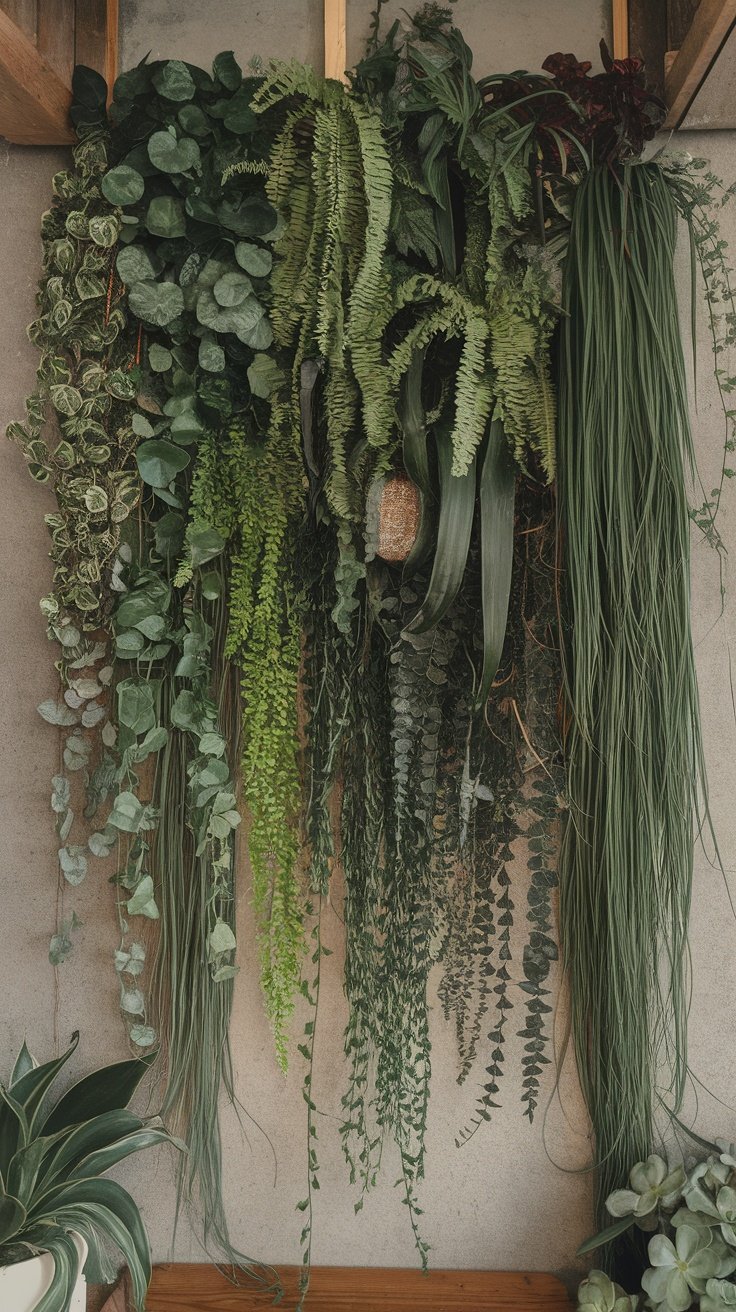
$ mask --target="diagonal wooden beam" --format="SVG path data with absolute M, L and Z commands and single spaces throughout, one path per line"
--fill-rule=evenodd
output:
M 736 0 L 701 0 L 695 13 L 691 25 L 667 74 L 665 84 L 665 98 L 669 108 L 665 128 L 675 129 L 680 126 L 711 68 L 725 41 L 736 24 Z
M 75 140 L 68 120 L 71 92 L 48 61 L 41 55 L 32 41 L 0 7 L 0 134 L 15 144 L 32 145 L 65 144 Z
M 345 82 L 347 80 L 345 71 L 347 62 L 346 23 L 347 0 L 324 0 L 324 65 L 325 77 Z

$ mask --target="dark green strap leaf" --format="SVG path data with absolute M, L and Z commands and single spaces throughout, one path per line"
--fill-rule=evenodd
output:
M 44 1134 L 50 1135 L 68 1126 L 77 1125 L 107 1111 L 112 1112 L 126 1107 L 147 1070 L 158 1055 L 154 1052 L 141 1058 L 113 1064 L 92 1073 L 74 1085 L 61 1099 L 41 1127 Z
M 613 1240 L 630 1229 L 635 1224 L 633 1215 L 620 1218 L 612 1224 L 604 1229 L 596 1235 L 591 1237 L 581 1244 L 577 1251 L 577 1256 L 582 1256 Z
M 516 470 L 502 425 L 497 419 L 490 424 L 480 478 L 480 521 L 483 621 L 483 671 L 475 709 L 483 707 L 501 660 L 507 622 L 513 558 L 515 481 Z
M 474 457 L 467 473 L 459 477 L 452 475 L 452 423 L 444 422 L 435 429 L 441 496 L 436 551 L 428 591 L 419 611 L 407 627 L 407 632 L 422 633 L 436 626 L 455 600 L 461 584 L 467 560 L 473 522 L 476 490 L 476 462 Z

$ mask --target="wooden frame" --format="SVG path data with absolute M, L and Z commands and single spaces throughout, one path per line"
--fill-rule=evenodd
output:
M 324 77 L 345 82 L 347 80 L 345 71 L 347 63 L 347 18 L 346 14 L 347 0 L 324 0 Z
M 312 1270 L 307 1312 L 401 1312 L 504 1312 L 573 1312 L 565 1289 L 555 1277 L 543 1273 L 431 1270 L 427 1276 L 415 1269 L 317 1267 Z M 168 1264 L 155 1267 L 147 1302 L 147 1312 L 251 1312 L 272 1306 L 272 1295 L 257 1291 L 254 1287 L 234 1288 L 216 1267 L 200 1264 Z M 294 1308 L 298 1298 L 299 1269 L 295 1267 L 278 1268 L 285 1294 L 281 1308 Z
M 100 72 L 111 88 L 117 72 L 118 30 L 118 0 L 0 0 L 0 134 L 16 145 L 54 145 L 72 143 L 75 138 L 69 122 L 72 70 L 76 63 L 86 64 Z
M 689 29 L 667 73 L 665 81 L 665 99 L 670 109 L 664 126 L 673 129 L 680 126 L 722 47 L 736 24 L 736 0 L 701 0 Z
M 629 7 L 628 0 L 612 0 L 612 42 L 614 59 L 624 59 L 629 57 Z

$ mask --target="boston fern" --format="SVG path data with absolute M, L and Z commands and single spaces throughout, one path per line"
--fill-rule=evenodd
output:
M 121 1184 L 102 1177 L 117 1163 L 142 1149 L 173 1141 L 165 1128 L 126 1109 L 152 1058 L 125 1061 L 99 1069 L 72 1086 L 55 1102 L 50 1101 L 52 1085 L 78 1046 L 77 1033 L 66 1052 L 57 1059 L 38 1065 L 24 1043 L 6 1085 L 0 1084 L 0 1266 L 6 1266 L 43 1252 L 53 1256 L 54 1273 L 51 1285 L 38 1303 L 35 1312 L 66 1312 L 77 1276 L 78 1254 L 70 1232 L 83 1236 L 99 1266 L 101 1259 L 100 1243 L 110 1243 L 122 1255 L 130 1273 L 135 1308 L 142 1310 L 152 1270 L 147 1236 L 136 1204 Z

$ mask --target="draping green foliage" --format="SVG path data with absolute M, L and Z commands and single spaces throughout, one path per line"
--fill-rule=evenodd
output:
M 37 478 L 52 479 L 60 508 L 49 518 L 56 577 L 44 610 L 61 651 L 62 697 L 39 708 L 49 722 L 70 729 L 52 795 L 65 881 L 83 881 L 89 855 L 114 857 L 121 936 L 115 962 L 131 1041 L 144 1050 L 162 1038 L 166 1054 L 165 1111 L 190 1147 L 179 1174 L 182 1197 L 198 1197 L 209 1237 L 231 1254 L 222 1207 L 217 1092 L 234 1094 L 227 1036 L 236 964 L 234 881 L 241 814 L 245 817 L 264 996 L 282 1068 L 296 993 L 310 1006 L 303 1042 L 308 1151 L 302 1255 L 308 1269 L 319 1159 L 312 1077 L 323 956 L 322 913 L 338 866 L 344 875 L 347 1082 L 340 1133 L 360 1209 L 392 1140 L 419 1256 L 428 1260 L 419 1204 L 431 1073 L 428 974 L 439 965 L 441 1005 L 458 1038 L 460 1083 L 482 1057 L 487 1073 L 457 1143 L 468 1141 L 499 1104 L 509 1035 L 523 1037 L 521 1103 L 531 1121 L 539 1104 L 548 1052 L 558 833 L 566 808 L 562 914 L 575 1046 L 596 1136 L 601 1190 L 630 1155 L 648 1152 L 655 1064 L 666 1010 L 674 1018 L 674 1101 L 683 1086 L 685 1006 L 678 964 L 685 939 L 699 745 L 687 602 L 686 408 L 671 281 L 675 205 L 688 221 L 713 303 L 714 344 L 720 352 L 733 338 L 730 281 L 704 189 L 677 164 L 631 165 L 662 116 L 634 60 L 591 71 L 571 56 L 551 55 L 544 74 L 473 78 L 471 52 L 446 11 L 431 4 L 381 38 L 379 3 L 367 52 L 345 87 L 295 63 L 244 74 L 230 52 L 216 57 L 211 74 L 178 61 L 143 63 L 119 77 L 106 123 L 99 80 L 78 72 L 75 117 L 83 141 L 44 224 L 45 270 L 35 335 L 43 358 L 27 424 L 11 426 Z M 379 557 L 381 498 L 396 471 L 414 482 L 421 506 L 417 537 L 403 565 Z M 94 830 L 84 846 L 71 839 L 74 771 L 83 777 Z M 560 447 L 549 355 L 564 289 Z M 62 963 L 79 920 L 59 923 L 50 956 Z M 693 515 L 712 542 L 720 488 Z M 52 450 L 40 432 L 47 407 L 58 417 L 62 441 Z M 654 944 L 667 945 L 672 977 L 660 987 Z M 564 533 L 558 532 L 553 481 L 559 467 Z M 520 851 L 527 857 L 524 885 L 512 876 Z M 591 1305 L 612 1292 L 592 1282 Z M 101 746 L 82 732 L 99 722 Z M 142 929 L 158 930 L 155 955 Z

